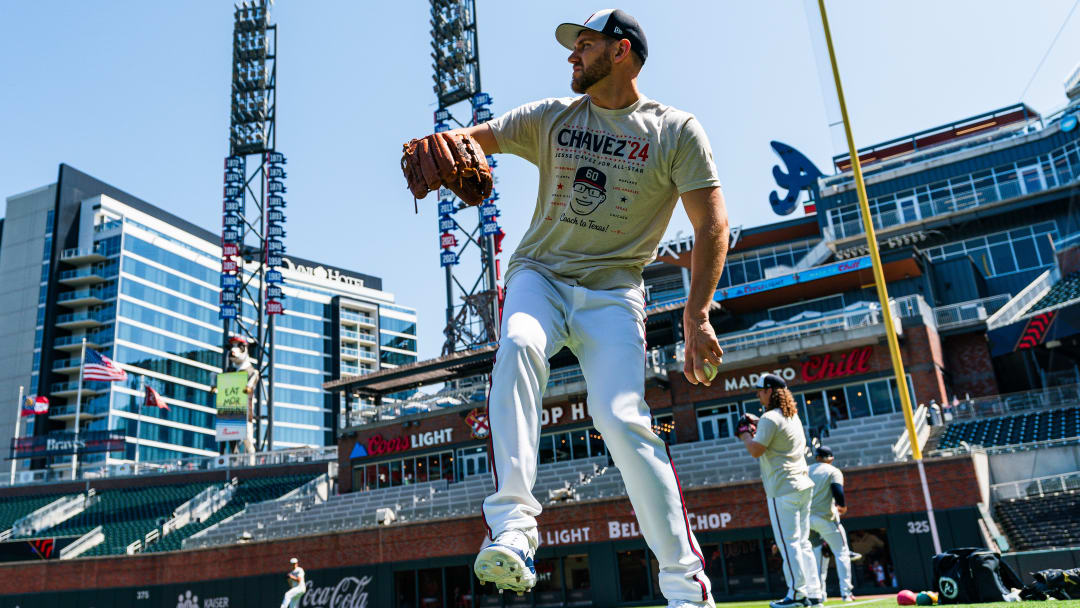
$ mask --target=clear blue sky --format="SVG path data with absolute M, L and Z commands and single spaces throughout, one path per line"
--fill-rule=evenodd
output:
M 0 195 L 6 196 L 55 181 L 58 162 L 66 163 L 209 229 L 220 226 L 222 158 L 227 154 L 232 15 L 231 1 L 150 2 L 139 0 L 85 2 L 0 0 Z M 398 169 L 401 141 L 431 131 L 433 104 L 427 1 L 277 1 L 272 14 L 279 27 L 278 148 L 288 156 L 288 252 L 379 276 L 402 304 L 418 308 L 421 357 L 437 355 L 442 343 L 445 291 L 438 253 L 434 196 L 422 202 L 418 217 Z M 734 225 L 754 226 L 776 220 L 767 203 L 775 157 L 767 143 L 774 138 L 799 148 L 828 173 L 833 150 L 801 0 L 628 2 L 621 5 L 640 20 L 650 42 L 650 57 L 639 81 L 643 94 L 697 114 L 710 136 Z M 1020 95 L 1075 0 L 1006 1 L 1002 0 L 829 0 L 828 6 L 857 143 L 867 145 L 1020 101 Z M 477 0 L 483 88 L 494 97 L 496 114 L 537 98 L 570 95 L 568 53 L 554 42 L 553 29 L 559 22 L 583 19 L 602 6 L 567 0 L 532 2 Z M 501 157 L 497 175 L 508 257 L 531 217 L 537 178 L 535 168 L 516 157 Z M 1080 59 L 1080 16 L 1075 14 L 1023 100 L 1042 113 L 1064 105 L 1062 81 Z M 668 233 L 690 229 L 680 208 Z

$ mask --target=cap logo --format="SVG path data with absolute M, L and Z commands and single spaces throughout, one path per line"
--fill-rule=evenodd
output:
M 623 33 L 621 29 L 617 26 L 615 26 L 613 32 L 616 34 L 621 34 Z

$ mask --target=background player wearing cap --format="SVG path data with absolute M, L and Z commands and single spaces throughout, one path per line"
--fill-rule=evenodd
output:
M 786 598 L 769 603 L 774 608 L 789 608 L 821 605 L 823 595 L 810 541 L 810 504 L 813 492 L 813 484 L 807 472 L 804 430 L 797 413 L 797 404 L 783 379 L 774 374 L 763 374 L 756 384 L 758 398 L 765 410 L 755 428 L 740 419 L 738 435 L 751 455 L 759 460 L 775 540 L 784 562 L 783 572 L 788 586 Z
M 644 537 L 659 561 L 659 587 L 672 606 L 714 606 L 701 550 L 690 528 L 677 478 L 664 442 L 652 432 L 650 410 L 644 400 L 645 323 L 642 270 L 652 259 L 680 195 L 695 232 L 691 285 L 684 314 L 685 374 L 690 382 L 708 384 L 703 364 L 720 365 L 722 353 L 707 313 L 726 255 L 728 233 L 726 211 L 709 143 L 695 117 L 640 95 L 635 81 L 649 53 L 639 22 L 623 11 L 609 8 L 595 13 L 582 23 L 559 25 L 555 38 L 571 52 L 572 90 L 582 96 L 546 99 L 521 106 L 488 123 L 462 130 L 475 138 L 487 153 L 514 153 L 539 166 L 539 190 L 532 222 L 508 265 L 500 341 L 488 400 L 494 493 L 486 499 L 482 512 L 489 537 L 473 565 L 477 577 L 502 589 L 527 591 L 536 584 L 533 556 L 537 543 L 536 518 L 542 508 L 530 491 L 536 478 L 542 391 L 548 381 L 548 359 L 566 345 L 577 356 L 587 383 L 589 412 L 622 476 Z
M 289 560 L 292 568 L 288 575 L 288 583 L 290 587 L 284 595 L 281 604 L 281 608 L 296 608 L 299 604 L 301 597 L 306 591 L 305 573 L 298 563 L 298 559 L 294 557 Z
M 843 487 L 843 473 L 831 464 L 834 458 L 832 451 L 826 446 L 819 446 L 815 451 L 816 462 L 809 467 L 808 473 L 814 485 L 810 511 L 810 528 L 818 534 L 827 543 L 835 558 L 842 598 L 846 602 L 853 601 L 850 553 L 846 533 L 840 521 L 840 517 L 847 509 Z M 823 562 L 822 550 L 820 545 L 814 548 L 816 563 L 819 569 L 823 599 L 828 566 L 822 567 Z

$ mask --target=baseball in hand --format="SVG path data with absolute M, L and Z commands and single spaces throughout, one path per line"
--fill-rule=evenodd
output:
M 711 383 L 714 379 L 718 372 L 718 368 L 713 364 L 706 359 L 703 363 L 703 367 L 706 377 L 707 381 Z

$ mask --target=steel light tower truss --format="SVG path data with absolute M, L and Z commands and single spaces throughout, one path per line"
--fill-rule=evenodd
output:
M 259 450 L 272 450 L 274 317 L 283 313 L 282 275 L 280 269 L 284 252 L 285 156 L 275 150 L 276 130 L 276 26 L 270 23 L 269 10 L 273 0 L 251 0 L 236 5 L 234 10 L 233 61 L 231 92 L 230 153 L 224 163 L 224 185 L 221 288 L 219 316 L 223 323 L 223 370 L 228 368 L 228 342 L 230 337 L 239 336 L 253 343 L 248 351 L 261 378 L 255 389 L 256 419 L 254 436 Z
M 444 355 L 498 341 L 500 300 L 502 296 L 497 256 L 504 233 L 498 225 L 497 191 L 474 211 L 460 202 L 449 189 L 439 190 L 439 216 L 440 264 L 445 270 L 447 299 Z M 474 0 L 430 0 L 434 91 L 437 96 L 439 109 L 434 114 L 435 132 L 484 123 L 492 118 L 490 95 L 481 92 L 475 9 Z M 466 123 L 452 116 L 450 107 L 465 101 L 470 103 L 470 115 Z M 459 266 L 463 259 L 471 256 L 473 250 L 479 252 L 479 272 L 473 275 L 474 264 L 465 270 Z M 497 164 L 490 155 L 486 157 L 493 171 Z

